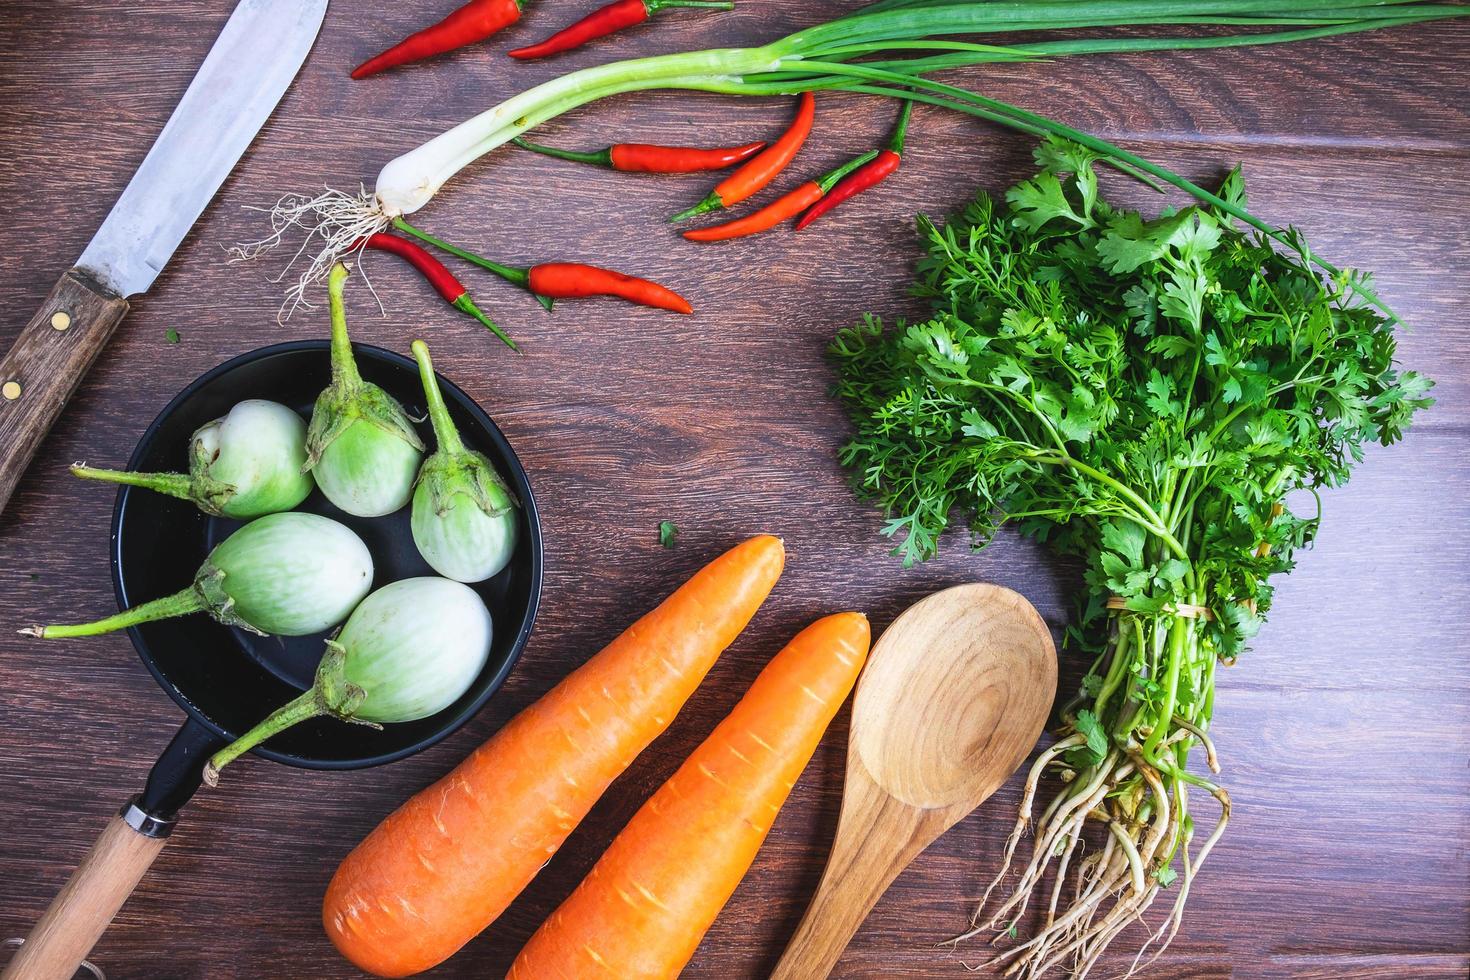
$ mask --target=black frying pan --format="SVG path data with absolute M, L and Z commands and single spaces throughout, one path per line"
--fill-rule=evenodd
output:
M 292 638 L 258 636 L 197 615 L 139 625 L 128 632 L 145 666 L 188 717 L 152 769 L 144 789 L 115 817 L 6 969 L 4 980 L 68 980 L 164 845 L 182 807 L 200 786 L 203 763 L 213 752 L 310 686 L 327 634 Z M 501 685 L 529 639 L 539 599 L 542 571 L 542 544 L 535 502 L 524 470 L 499 429 L 460 388 L 441 378 L 445 400 L 467 446 L 487 454 L 521 500 L 521 536 L 509 566 L 490 581 L 473 586 L 485 601 L 494 621 L 494 642 L 486 666 L 469 691 L 452 706 L 425 720 L 373 729 L 322 718 L 291 728 L 255 750 L 257 755 L 299 767 L 336 770 L 368 767 L 401 759 L 438 742 L 470 719 Z M 246 398 L 270 398 L 307 414 L 330 378 L 328 341 L 301 341 L 270 346 L 235 358 L 206 373 L 180 393 L 147 429 L 128 464 L 130 470 L 153 471 L 186 469 L 188 443 L 194 430 Z M 112 569 L 120 608 L 175 592 L 189 584 L 208 552 L 240 523 L 206 516 L 188 502 L 124 485 L 118 492 L 111 532 Z M 407 508 L 384 518 L 364 519 L 342 513 L 317 491 L 299 509 L 328 516 L 351 527 L 367 544 L 375 562 L 374 588 L 407 577 L 434 574 L 412 542 Z M 354 348 L 362 374 L 398 398 L 415 418 L 423 414 L 424 401 L 414 361 L 382 349 L 358 345 Z M 427 421 L 420 425 L 426 445 L 434 445 Z

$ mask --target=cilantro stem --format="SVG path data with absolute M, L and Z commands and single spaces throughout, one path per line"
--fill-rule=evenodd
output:
M 1191 559 L 1182 545 L 1169 531 L 1162 520 L 1150 505 L 1132 489 L 1110 476 L 1064 453 L 1050 457 L 1033 457 L 1036 461 L 1068 466 L 1113 489 L 1130 502 L 1139 511 L 1134 521 L 1159 537 L 1177 557 L 1186 562 Z
M 1159 718 L 1146 738 L 1142 750 L 1143 757 L 1155 765 L 1158 746 L 1168 729 L 1168 721 L 1173 717 L 1176 700 L 1178 680 L 1187 637 L 1193 631 L 1189 620 L 1182 616 L 1174 616 L 1169 631 L 1169 659 L 1164 682 L 1165 699 L 1159 711 Z
M 1114 645 L 1108 672 L 1096 698 L 1094 712 L 1099 719 L 1105 719 L 1105 712 L 1109 701 L 1121 683 L 1128 658 L 1130 635 L 1135 636 L 1137 648 L 1143 645 L 1142 619 L 1137 616 L 1125 616 Z
M 973 931 L 1002 930 L 1034 901 L 1039 882 L 1055 879 L 1051 911 L 1039 932 L 1001 954 L 1002 968 L 1026 975 L 1069 961 L 1085 974 L 1123 924 L 1141 915 L 1163 888 L 1177 887 L 1171 912 L 1152 938 L 1173 938 L 1196 875 L 1230 821 L 1231 798 L 1211 777 L 1220 770 L 1210 734 L 1219 664 L 1234 662 L 1271 604 L 1271 575 L 1286 568 L 1321 516 L 1279 510 L 1288 489 L 1340 485 L 1369 441 L 1393 442 L 1428 400 L 1428 380 L 1397 368 L 1393 322 L 1359 301 L 1347 284 L 1329 285 L 1297 232 L 1285 232 L 1289 251 L 1203 206 L 1150 220 L 1100 199 L 1095 165 L 1115 160 L 1083 144 L 1048 138 L 1035 153 L 1041 172 L 998 198 L 984 193 L 947 225 L 918 221 L 926 247 L 914 292 L 932 303 L 932 317 L 886 332 L 872 317 L 834 342 L 842 398 L 856 429 L 841 457 L 890 515 L 887 534 L 905 530 L 904 557 L 928 557 L 959 511 L 982 544 L 1007 522 L 1083 562 L 1089 595 L 1075 636 L 1092 661 L 1077 694 L 1063 707 L 1061 739 L 1032 769 L 994 888 L 1006 881 L 1016 842 L 1033 831 L 1032 858 L 1005 902 Z M 1188 791 L 1197 786 L 1219 802 L 1220 814 L 1207 834 L 1198 833 Z M 1107 828 L 1105 850 L 1080 869 L 1071 863 L 1079 840 L 1098 824 Z M 1066 783 L 1032 816 L 1038 779 L 1059 771 Z M 1244 204 L 1244 186 L 1236 169 L 1216 196 Z M 1189 772 L 1194 749 L 1202 747 L 1210 773 Z M 918 96 L 951 99 L 945 87 L 927 83 Z M 1073 887 L 1062 911 L 1054 896 Z

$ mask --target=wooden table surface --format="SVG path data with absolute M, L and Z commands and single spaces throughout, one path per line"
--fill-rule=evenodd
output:
M 503 919 L 432 976 L 496 977 L 646 796 L 731 706 L 761 663 L 814 616 L 845 608 L 865 609 L 879 627 L 924 593 L 967 580 L 992 580 L 1024 591 L 1060 631 L 1079 583 L 1075 571 L 1009 534 L 977 556 L 957 537 L 926 567 L 901 569 L 877 534 L 881 518 L 850 495 L 833 455 L 845 432 L 822 352 L 834 331 L 866 313 L 905 314 L 915 209 L 938 215 L 1028 172 L 1030 140 L 962 117 L 921 110 L 901 175 L 815 230 L 702 249 L 672 237 L 660 217 L 699 198 L 708 178 L 631 178 L 503 152 L 470 168 L 424 215 L 424 225 L 511 262 L 583 257 L 680 286 L 701 312 L 687 319 L 600 301 L 563 303 L 553 316 L 486 276 L 469 276 L 479 300 L 525 342 L 519 359 L 442 305 L 410 274 L 382 256 L 368 260 L 387 318 L 358 289 L 351 305 L 355 339 L 404 351 L 415 334 L 432 339 L 438 364 L 499 420 L 530 472 L 545 523 L 547 580 L 537 632 L 503 692 L 466 729 L 419 757 L 375 770 L 325 775 L 247 760 L 222 787 L 191 802 L 173 842 L 94 952 L 110 978 L 348 977 L 356 974 L 325 939 L 318 920 L 322 889 L 339 858 L 402 799 L 438 776 L 704 562 L 749 532 L 780 532 L 789 546 L 788 570 L 771 600 L 666 734 L 636 762 Z M 1470 521 L 1470 233 L 1470 24 L 1242 51 L 1124 56 L 966 72 L 969 83 L 1090 130 L 1204 180 L 1243 160 L 1257 214 L 1303 227 L 1323 256 L 1378 272 L 1382 293 L 1412 324 L 1402 359 L 1437 378 L 1439 403 L 1397 448 L 1372 452 L 1349 488 L 1326 495 L 1322 538 L 1281 585 L 1271 623 L 1220 685 L 1216 733 L 1237 816 L 1196 890 L 1183 934 L 1153 977 L 1464 978 L 1470 965 Z M 775 37 L 840 9 L 748 0 L 732 15 L 672 13 L 656 25 L 552 63 L 512 64 L 506 40 L 362 84 L 345 77 L 354 61 L 452 7 L 453 0 L 386 5 L 337 0 L 295 86 L 149 295 L 143 297 L 47 442 L 0 522 L 0 937 L 23 935 L 181 721 L 122 636 L 41 646 L 12 634 L 23 623 L 100 616 L 112 607 L 106 540 L 113 493 L 68 478 L 70 460 L 117 466 L 172 393 L 221 360 L 278 340 L 327 335 L 321 313 L 276 323 L 280 255 L 255 266 L 227 264 L 223 247 L 262 234 L 259 206 L 285 192 L 368 183 L 385 160 L 538 79 L 614 57 Z M 6 0 L 0 7 L 1 343 L 8 344 L 111 207 L 228 15 L 228 0 Z M 841 977 L 959 977 L 983 948 L 931 949 L 958 928 L 996 860 L 1018 796 L 1015 781 L 918 860 L 877 908 L 838 969 Z M 688 977 L 760 977 L 772 966 L 819 876 L 840 800 L 845 711 L 782 812 L 760 857 L 687 970 Z M 714 142 L 767 137 L 788 115 L 786 103 L 649 95 L 616 99 L 545 126 L 548 141 L 591 148 L 617 139 Z M 828 97 L 799 170 L 812 173 L 879 139 L 893 109 L 854 97 Z M 588 2 L 541 0 L 508 39 L 524 42 L 572 19 Z M 668 518 L 682 530 L 673 551 L 659 547 L 657 524 Z

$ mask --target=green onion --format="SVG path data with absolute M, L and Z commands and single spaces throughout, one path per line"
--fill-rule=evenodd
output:
M 189 473 L 141 473 L 92 468 L 78 462 L 70 468 L 77 477 L 142 487 L 193 502 L 204 513 L 243 520 L 292 509 L 306 499 L 315 483 L 305 469 L 306 424 L 296 412 L 281 404 L 264 400 L 245 400 L 233 407 L 228 414 L 199 428 L 191 437 Z
M 470 688 L 487 661 L 493 634 L 491 616 L 479 596 L 466 585 L 440 578 L 425 577 L 402 580 L 381 588 L 362 601 L 334 640 L 328 640 L 312 688 L 281 708 L 209 760 L 205 779 L 214 786 L 220 769 L 275 734 L 311 718 L 326 716 L 375 726 L 423 719 L 450 706 Z
M 37 626 L 20 631 L 24 634 L 48 639 L 99 635 L 153 621 L 204 611 L 217 621 L 262 634 L 297 636 L 320 632 L 342 621 L 370 590 L 374 568 L 370 552 L 354 532 L 336 521 L 303 512 L 267 515 L 244 526 L 218 545 L 203 563 L 190 586 L 177 593 L 87 624 Z
M 361 517 L 377 517 L 391 513 L 408 504 L 424 447 L 403 407 L 378 385 L 363 380 L 356 367 L 346 326 L 342 289 L 349 271 L 339 263 L 329 276 L 329 295 L 332 329 L 332 383 L 317 399 L 307 437 L 307 467 L 327 498 L 346 513 Z
M 491 578 L 508 565 L 518 539 L 517 501 L 485 455 L 465 448 L 444 402 L 425 342 L 415 339 L 411 348 L 418 364 L 438 448 L 423 464 L 413 496 L 411 525 L 414 541 L 427 563 L 442 576 L 461 582 L 478 582 Z
M 926 79 L 932 72 L 981 64 L 1038 60 L 1075 54 L 1177 49 L 1181 50 L 1283 43 L 1464 16 L 1470 6 L 1387 0 L 1378 2 L 1230 0 L 1041 0 L 999 3 L 957 2 L 953 0 L 883 0 L 859 11 L 754 48 L 723 48 L 628 60 L 580 70 L 551 80 L 511 98 L 388 163 L 379 174 L 374 194 L 364 198 L 331 191 L 314 199 L 290 194 L 273 209 L 275 234 L 240 251 L 249 257 L 280 242 L 286 229 L 316 220 L 311 232 L 324 243 L 287 300 L 292 304 L 363 236 L 385 229 L 393 218 L 422 209 L 452 176 L 490 151 L 557 115 L 604 98 L 638 90 L 679 89 L 747 96 L 771 96 L 819 90 L 840 90 L 900 98 L 942 106 L 1037 136 L 1052 135 L 1080 143 L 1129 172 L 1171 184 L 1290 246 L 1291 236 L 1177 174 L 1049 118 L 966 89 Z M 945 40 L 951 36 L 1075 30 L 1083 27 L 1104 32 L 1099 36 L 993 45 Z M 1167 25 L 1250 28 L 1244 33 L 1155 37 L 1111 36 L 1112 29 Z M 919 56 L 892 57 L 911 50 Z M 1373 299 L 1361 283 L 1358 292 Z

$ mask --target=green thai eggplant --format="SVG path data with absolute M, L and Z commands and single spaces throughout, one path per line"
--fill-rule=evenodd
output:
M 207 514 L 243 520 L 293 509 L 308 497 L 315 482 L 305 471 L 307 427 L 301 416 L 288 407 L 272 401 L 255 399 L 239 402 L 227 414 L 200 427 L 191 437 L 189 473 L 144 473 L 94 468 L 78 462 L 70 471 L 80 478 L 137 486 L 190 501 Z
M 154 600 L 88 624 L 35 626 L 20 632 L 47 639 L 98 635 L 144 623 L 204 611 L 219 622 L 263 634 L 295 636 L 321 632 L 343 621 L 370 590 L 375 566 L 367 547 L 353 531 L 338 522 L 317 515 L 295 512 L 265 516 L 245 525 L 213 549 L 190 586 L 173 595 Z
M 308 431 L 306 445 L 307 467 L 328 500 L 347 513 L 361 517 L 377 517 L 392 513 L 408 503 L 425 448 L 404 408 L 380 386 L 364 380 L 358 371 L 347 332 L 342 288 L 349 271 L 339 262 L 329 276 L 329 298 L 332 329 L 331 348 L 332 382 L 317 399 Z
M 438 448 L 421 467 L 413 497 L 411 526 L 415 544 L 428 564 L 446 578 L 471 583 L 490 579 L 507 565 L 517 545 L 519 523 L 518 502 L 487 457 L 465 447 L 444 403 L 426 344 L 418 339 L 411 346 L 418 365 Z

